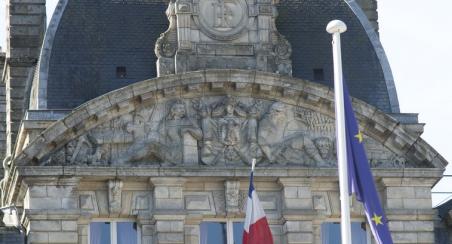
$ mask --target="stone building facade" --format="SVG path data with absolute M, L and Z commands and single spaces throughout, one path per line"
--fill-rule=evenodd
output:
M 389 65 L 378 38 L 376 1 L 291 1 L 243 0 L 217 1 L 180 0 L 176 1 L 142 0 L 60 0 L 47 30 L 45 30 L 45 0 L 8 0 L 9 37 L 3 78 L 5 82 L 4 137 L 5 156 L 1 200 L 3 206 L 17 206 L 28 243 L 95 243 L 96 227 L 108 223 L 112 243 L 121 243 L 120 223 L 133 223 L 137 243 L 205 243 L 205 223 L 224 223 L 230 239 L 237 231 L 231 227 L 243 220 L 248 187 L 249 164 L 252 158 L 258 159 L 255 185 L 267 215 L 275 243 L 324 243 L 327 233 L 325 225 L 340 221 L 340 209 L 335 142 L 330 36 L 324 31 L 329 19 L 340 18 L 347 22 L 350 30 L 344 36 L 344 69 L 353 99 L 353 105 L 362 130 L 367 151 L 392 235 L 395 243 L 434 243 L 434 224 L 437 210 L 432 210 L 430 189 L 440 178 L 447 162 L 421 138 L 423 124 L 418 123 L 416 114 L 401 114 Z M 352 219 L 365 229 L 365 218 L 361 204 L 354 199 L 351 203 Z

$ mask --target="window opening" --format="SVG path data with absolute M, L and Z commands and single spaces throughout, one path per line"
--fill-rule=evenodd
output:
M 141 235 L 140 230 L 135 222 L 127 221 L 122 221 L 100 222 L 90 222 L 89 229 L 89 244 L 141 244 Z
M 313 77 L 314 81 L 322 81 L 326 80 L 324 78 L 324 70 L 322 69 L 313 69 Z
M 200 244 L 209 244 L 213 243 L 224 244 L 242 244 L 242 239 L 244 227 L 244 223 L 237 221 L 229 220 L 227 221 L 206 221 L 201 223 L 200 228 Z
M 336 222 L 329 222 L 321 224 L 321 236 L 322 244 L 341 244 L 341 234 L 340 223 Z M 370 244 L 370 233 L 368 230 L 366 223 L 362 222 L 352 222 L 351 225 L 352 244 Z
M 126 78 L 127 73 L 126 69 L 127 68 L 123 66 L 119 66 L 117 67 L 116 68 L 116 77 L 119 78 Z

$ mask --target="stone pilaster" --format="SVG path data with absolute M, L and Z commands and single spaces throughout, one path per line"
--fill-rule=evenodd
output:
M 77 223 L 78 241 L 78 243 L 83 244 L 89 244 L 88 235 L 89 224 L 91 223 L 91 219 L 89 218 L 79 218 L 78 222 Z
M 185 207 L 183 193 L 186 180 L 183 178 L 177 177 L 152 177 L 150 180 L 154 188 L 154 207 L 155 212 L 153 216 L 155 220 L 155 225 L 156 243 L 161 244 L 169 244 L 184 243 L 185 234 L 184 233 Z
M 200 215 L 196 215 L 192 216 L 190 215 L 186 217 L 184 230 L 185 234 L 185 244 L 199 244 L 200 242 L 200 225 L 202 221 L 202 217 Z
M 155 229 L 155 221 L 147 218 L 138 218 L 138 223 L 141 227 L 141 244 L 152 244 L 154 243 Z
M 77 222 L 79 216 L 77 190 L 79 179 L 77 178 L 66 179 L 46 178 L 38 179 L 25 179 L 27 187 L 24 200 L 24 206 L 25 216 L 23 223 L 27 231 L 28 239 L 28 244 L 43 243 L 78 243 L 79 234 L 79 230 Z
M 279 181 L 283 188 L 283 208 L 286 210 L 297 210 L 295 209 L 302 210 L 300 209 L 307 210 L 313 210 L 313 204 L 311 188 L 311 179 L 295 178 L 280 178 Z
M 307 243 L 313 243 L 313 228 L 312 221 L 298 221 L 288 220 L 284 223 L 283 228 L 283 232 L 285 236 L 286 243 L 290 244 Z
M 389 226 L 393 239 L 394 243 L 434 243 L 434 226 L 435 210 L 432 210 L 431 189 L 436 180 L 432 178 L 383 178 L 381 183 L 384 187 L 385 196 L 382 200 L 386 209 L 385 209 L 389 222 Z
M 282 185 L 283 211 L 284 220 L 283 230 L 285 243 L 291 244 L 300 243 L 313 243 L 314 238 L 312 220 L 308 217 L 313 215 L 314 211 L 313 206 L 313 198 L 311 188 L 311 179 L 295 178 L 280 178 L 278 182 Z
M 20 122 L 23 117 L 25 111 L 28 107 L 26 94 L 28 89 L 30 89 L 33 76 L 33 72 L 38 59 L 42 42 L 46 27 L 46 15 L 45 0 L 7 0 L 7 17 L 8 29 L 7 38 L 7 59 L 5 83 L 6 91 L 6 107 L 7 155 L 11 154 L 11 150 L 15 141 Z

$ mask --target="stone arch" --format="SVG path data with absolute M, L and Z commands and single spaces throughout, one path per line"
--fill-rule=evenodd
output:
M 277 101 L 290 105 L 310 109 L 327 116 L 334 117 L 333 91 L 322 85 L 307 81 L 263 72 L 239 70 L 208 70 L 161 77 L 136 83 L 106 94 L 90 101 L 77 108 L 64 118 L 56 122 L 23 148 L 18 150 L 14 158 L 15 165 L 29 165 L 37 164 L 47 156 L 59 149 L 70 141 L 86 134 L 90 130 L 101 124 L 145 106 L 159 103 L 176 98 L 190 99 L 204 96 L 227 95 L 242 97 L 247 97 Z M 383 112 L 357 99 L 353 99 L 354 108 L 361 127 L 366 135 L 370 137 L 399 156 L 404 156 L 419 167 L 429 168 L 431 167 L 444 168 L 447 163 L 436 151 L 420 138 L 419 134 L 411 131 L 405 126 Z

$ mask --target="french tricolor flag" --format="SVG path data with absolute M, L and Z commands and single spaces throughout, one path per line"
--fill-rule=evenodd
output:
M 248 198 L 246 208 L 246 216 L 244 226 L 243 240 L 243 244 L 273 244 L 272 236 L 267 220 L 265 213 L 261 205 L 253 184 L 253 176 L 255 163 L 255 159 L 253 159 L 251 175 L 250 176 L 250 181 Z

